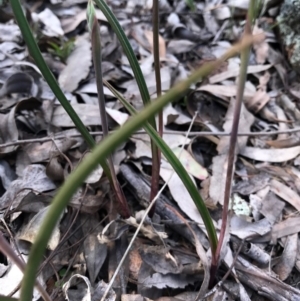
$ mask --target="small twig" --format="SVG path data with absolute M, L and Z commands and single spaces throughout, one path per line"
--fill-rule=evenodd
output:
M 153 46 L 154 66 L 155 72 L 156 86 L 157 98 L 161 96 L 162 91 L 161 84 L 160 64 L 159 43 L 159 0 L 153 0 L 152 12 L 153 18 L 152 16 L 153 38 Z M 158 147 L 154 146 L 152 142 L 151 149 L 152 147 L 152 175 L 151 182 L 150 201 L 157 195 L 159 188 L 160 160 L 161 162 L 161 152 Z M 158 115 L 158 132 L 161 138 L 163 134 L 163 110 L 161 110 Z M 155 210 L 155 203 L 150 211 L 149 216 L 153 217 Z
M 68 157 L 69 156 L 67 156 L 61 151 L 56 143 L 54 138 L 53 137 L 52 141 L 54 145 L 59 153 L 68 163 L 70 167 L 71 171 L 72 172 L 74 168 L 73 169 L 73 165 L 71 161 Z
M 0 149 L 11 146 L 23 145 L 33 143 L 40 143 L 69 138 L 77 138 L 82 136 L 79 132 L 75 134 L 69 134 L 68 136 L 64 135 L 58 135 L 54 137 L 47 137 L 31 139 L 27 139 L 10 142 L 4 144 L 0 144 Z M 200 131 L 190 132 L 190 133 L 183 131 L 176 131 L 166 130 L 162 133 L 170 135 L 184 135 L 189 137 L 196 136 L 202 137 L 209 136 L 230 136 L 232 132 L 226 132 L 216 131 L 218 132 Z M 267 136 L 283 134 L 290 134 L 300 132 L 300 127 L 296 127 L 296 128 L 278 131 L 273 131 L 251 132 L 240 132 L 236 135 L 241 136 L 247 136 L 252 137 Z M 98 131 L 94 132 L 90 132 L 90 136 L 98 136 L 103 135 L 103 131 Z M 143 134 L 148 135 L 147 131 L 141 130 L 131 136 L 139 135 Z M 115 131 L 110 131 L 111 133 Z
M 60 278 L 60 283 L 64 283 L 65 280 L 71 268 L 72 266 L 73 268 L 73 264 L 77 256 L 80 249 L 80 246 L 78 246 L 73 256 L 70 260 L 67 268 L 61 280 Z M 55 295 L 57 295 L 57 290 L 54 295 L 52 292 L 51 298 L 52 297 L 53 301 L 54 300 L 56 296 Z

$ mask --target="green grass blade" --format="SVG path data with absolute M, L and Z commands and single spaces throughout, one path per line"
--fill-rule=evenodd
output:
M 33 36 L 26 18 L 24 14 L 21 6 L 19 0 L 10 0 L 11 6 L 16 19 L 23 36 L 23 38 L 27 45 L 30 53 L 39 69 L 53 92 L 72 120 L 78 130 L 82 135 L 89 147 L 92 149 L 96 144 L 93 138 L 89 133 L 87 129 L 69 102 L 60 88 L 54 76 L 47 65 Z M 105 161 L 102 166 L 104 171 L 106 175 L 110 178 L 110 171 Z
M 234 55 L 241 50 L 250 45 L 254 41 L 253 37 L 247 37 L 240 43 L 231 48 L 219 59 L 213 62 L 208 63 L 196 71 L 184 81 L 178 84 L 164 95 L 160 97 L 157 101 L 153 102 L 126 123 L 116 132 L 110 135 L 94 148 L 93 152 L 88 155 L 76 169 L 67 179 L 53 200 L 48 212 L 38 233 L 35 241 L 31 248 L 21 288 L 20 301 L 31 301 L 36 272 L 42 259 L 53 230 L 59 218 L 67 206 L 70 199 L 87 177 L 99 163 L 103 162 L 112 151 L 119 145 L 128 139 L 128 137 L 142 126 L 152 116 L 153 116 L 166 105 L 171 102 L 179 99 L 184 95 L 191 85 L 209 74 L 212 70 L 216 68 L 225 60 Z
M 128 59 L 132 69 L 137 82 L 142 99 L 145 105 L 150 104 L 150 97 L 148 89 L 145 80 L 138 62 L 136 58 L 132 48 L 127 37 L 118 21 L 106 3 L 102 0 L 95 0 L 95 2 L 100 9 L 103 13 L 116 34 L 119 41 L 122 46 L 125 53 Z
M 180 178 L 188 191 L 196 206 L 200 213 L 206 228 L 210 242 L 212 253 L 215 253 L 217 246 L 218 241 L 215 229 L 212 220 L 203 200 L 196 187 L 189 176 L 187 172 L 179 160 L 173 152 L 165 142 L 158 134 L 149 123 L 145 123 L 144 128 L 159 148 Z M 138 114 L 134 107 L 124 99 L 122 95 L 116 90 L 107 82 L 106 83 L 107 86 L 111 91 L 122 103 L 127 110 L 134 116 Z

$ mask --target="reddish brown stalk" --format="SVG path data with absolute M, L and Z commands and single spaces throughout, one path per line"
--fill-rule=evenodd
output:
M 103 133 L 103 139 L 109 134 L 107 118 L 106 114 L 105 101 L 103 89 L 102 73 L 101 66 L 102 61 L 101 50 L 100 31 L 98 21 L 95 15 L 94 17 L 93 24 L 91 31 L 92 47 L 92 53 L 95 72 L 96 76 L 96 80 L 98 93 L 98 98 L 100 114 Z M 108 158 L 108 163 L 111 174 L 112 181 L 115 194 L 118 201 L 119 210 L 118 211 L 123 218 L 130 218 L 130 211 L 124 194 L 117 179 L 111 154 Z
M 157 97 L 161 96 L 161 85 L 160 66 L 159 43 L 159 16 L 158 12 L 159 6 L 158 0 L 154 0 L 153 3 L 152 13 L 153 25 L 153 45 L 154 65 L 155 71 L 156 85 Z M 150 203 L 154 199 L 158 192 L 159 188 L 159 182 L 160 166 L 161 154 L 160 150 L 156 147 L 152 147 L 152 155 L 153 157 L 151 186 L 150 199 Z M 159 134 L 162 138 L 163 132 L 163 111 L 159 111 L 158 130 Z M 155 203 L 149 212 L 149 216 L 152 217 L 155 211 Z
M 244 90 L 247 74 L 247 68 L 249 59 L 250 47 L 249 47 L 243 51 L 241 57 L 241 66 L 239 78 L 239 82 L 235 106 L 234 108 L 232 130 L 230 137 L 228 156 L 227 165 L 227 169 L 225 185 L 224 200 L 222 215 L 222 221 L 220 233 L 217 248 L 215 253 L 212 257 L 211 274 L 210 283 L 210 287 L 212 287 L 215 281 L 215 277 L 219 263 L 220 255 L 226 231 L 228 218 L 229 202 L 231 194 L 231 186 L 234 168 L 235 156 L 235 152 L 237 140 L 240 115 L 243 98 Z M 253 9 L 255 6 L 255 0 L 252 0 L 249 4 L 250 8 L 247 15 L 247 20 L 245 25 L 244 36 L 248 36 L 252 34 L 252 28 L 251 30 L 253 15 Z
M 1 231 L 0 233 L 0 248 L 1 252 L 9 258 L 10 258 L 13 263 L 24 273 L 26 267 L 24 262 L 19 258 L 10 245 L 6 240 L 3 235 Z M 51 299 L 47 292 L 45 290 L 40 283 L 36 280 L 36 285 L 42 297 L 45 301 L 51 301 Z

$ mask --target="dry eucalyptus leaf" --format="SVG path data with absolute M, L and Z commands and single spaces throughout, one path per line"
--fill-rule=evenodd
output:
M 208 175 L 208 174 L 207 170 L 203 167 L 191 156 L 189 152 L 184 149 L 178 147 L 172 150 L 174 153 L 179 159 L 181 163 L 188 173 L 201 180 L 207 179 Z
M 208 84 L 206 85 L 201 86 L 196 90 L 201 91 L 205 91 L 217 96 L 222 97 L 230 98 L 231 97 L 235 97 L 237 93 L 237 85 L 222 85 Z M 245 86 L 244 96 L 245 100 L 251 100 L 255 95 L 255 91 L 252 91 L 246 87 Z
M 13 206 L 10 209 L 17 207 L 24 197 L 32 190 L 35 192 L 43 192 L 52 190 L 56 188 L 56 185 L 48 178 L 46 174 L 46 170 L 45 166 L 37 164 L 33 164 L 35 165 L 30 165 L 25 168 L 23 172 L 23 177 L 19 178 L 11 183 L 8 189 L 4 195 L 0 199 L 0 207 L 4 208 L 10 204 Z M 12 205 L 11 200 L 13 200 Z
M 247 157 L 247 158 L 259 161 L 271 162 L 276 163 L 285 162 L 295 158 L 300 154 L 300 146 L 296 146 L 296 147 L 287 148 L 283 149 L 264 149 L 253 147 L 246 147 L 242 150 L 240 151 L 240 155 Z
M 188 40 L 171 40 L 168 44 L 167 49 L 169 53 L 175 54 L 186 53 L 190 51 L 195 47 L 195 43 Z
M 23 227 L 17 237 L 19 241 L 20 240 L 21 240 L 29 242 L 33 244 L 34 243 L 41 226 L 43 224 L 45 216 L 46 216 L 50 207 L 48 206 L 39 211 L 29 222 L 25 227 Z M 60 239 L 59 223 L 62 217 L 61 215 L 60 218 L 53 231 L 47 247 L 51 250 L 53 250 L 58 246 Z
M 277 195 L 287 202 L 299 211 L 300 211 L 300 199 L 299 194 L 288 187 L 284 184 L 274 179 L 272 179 L 270 183 L 271 190 Z
M 78 37 L 75 43 L 73 50 L 67 59 L 66 66 L 62 71 L 59 76 L 58 81 L 60 85 L 63 90 L 68 92 L 72 92 L 77 89 L 78 86 L 81 81 L 86 78 L 89 73 L 92 63 L 91 46 L 88 32 L 85 34 Z
M 8 295 L 12 293 L 18 287 L 22 280 L 24 275 L 22 271 L 14 264 L 12 264 L 9 268 L 9 269 L 0 279 L 1 295 L 7 296 Z M 33 296 L 31 301 L 35 301 L 40 300 L 41 296 L 39 292 L 38 292 L 36 288 L 34 288 Z M 37 278 L 37 279 L 42 286 L 45 287 L 45 282 L 42 276 L 40 274 Z M 20 290 L 19 290 L 13 294 L 14 299 L 15 298 L 19 298 L 20 294 Z M 21 255 L 25 263 L 27 263 L 29 257 L 25 255 Z
M 7 41 L 20 43 L 19 42 L 21 41 L 21 32 L 18 26 L 18 25 L 10 23 L 11 24 L 7 23 L 7 24 L 0 23 L 0 41 L 3 42 Z
M 44 10 L 37 15 L 38 20 L 44 24 L 45 25 L 43 29 L 42 30 L 43 34 L 50 37 L 59 37 L 64 35 L 63 29 L 61 27 L 60 21 L 57 17 L 50 9 L 46 8 Z
M 279 277 L 282 281 L 286 280 L 292 271 L 293 268 L 296 262 L 297 255 L 298 251 L 298 234 L 296 233 L 287 237 L 284 248 L 284 250 L 281 256 L 280 261 L 273 269 L 275 273 L 277 273 Z
M 267 233 L 271 232 L 271 226 L 269 222 L 265 219 L 260 220 L 256 222 L 252 222 L 252 223 L 245 220 L 244 218 L 233 215 L 230 224 L 230 233 L 234 235 L 235 235 L 241 239 L 251 238 L 252 239 L 262 236 Z
M 155 273 L 143 280 L 143 285 L 147 287 L 155 287 L 161 289 L 169 287 L 170 288 L 183 288 L 190 284 L 191 284 L 195 283 L 196 279 L 193 275 L 175 274 L 170 274 L 164 275 L 159 273 Z
M 175 172 L 172 176 L 170 180 L 169 179 L 172 173 L 173 173 L 173 169 L 161 167 L 160 174 L 160 176 L 165 180 L 163 181 L 168 181 L 168 186 L 172 195 L 174 199 L 182 210 L 190 219 L 201 225 L 203 225 L 203 221 L 199 212 L 195 204 L 186 189 L 178 175 Z M 191 179 L 194 181 L 192 177 Z
M 239 74 L 240 67 L 239 66 L 237 67 L 228 69 L 227 71 L 220 73 L 210 77 L 209 79 L 209 83 L 212 84 L 220 82 L 225 80 L 226 79 L 234 77 L 237 77 Z M 247 70 L 247 74 L 258 73 L 269 69 L 273 66 L 270 64 L 266 65 L 260 65 L 248 66 Z
M 99 223 L 99 219 L 98 215 L 93 215 L 81 214 L 83 236 L 85 237 L 84 244 L 84 254 L 91 283 L 95 283 L 95 281 L 102 266 L 106 258 L 107 252 L 107 245 L 100 242 L 98 238 L 98 234 L 102 231 L 103 227 Z M 97 223 L 99 225 L 96 227 Z
M 166 54 L 166 47 L 165 42 L 162 36 L 160 34 L 159 36 L 159 51 L 160 59 L 161 59 L 165 58 Z M 153 54 L 153 32 L 148 30 L 145 30 L 144 33 L 148 41 L 151 46 L 151 51 Z
M 64 31 L 64 33 L 68 33 L 74 30 L 79 26 L 81 22 L 86 21 L 86 10 L 84 9 L 83 8 L 80 12 L 69 18 L 66 18 L 62 20 L 62 27 Z M 98 20 L 107 22 L 107 20 L 101 10 L 97 9 L 95 9 L 96 13 L 96 16 Z M 75 1 L 72 1 L 72 5 L 74 2 Z

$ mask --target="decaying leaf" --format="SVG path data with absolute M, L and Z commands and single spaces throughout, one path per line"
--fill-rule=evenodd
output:
M 86 35 L 81 36 L 76 40 L 75 45 L 73 50 L 67 59 L 66 66 L 64 70 L 60 74 L 58 80 L 60 85 L 63 90 L 69 92 L 73 92 L 78 86 L 80 82 L 87 77 L 91 63 L 92 58 L 91 55 L 91 47 L 89 39 L 89 34 L 84 34 Z M 80 70 L 80 72 L 77 71 Z
M 83 224 L 82 229 L 83 235 L 86 237 L 84 241 L 84 253 L 88 271 L 91 283 L 95 283 L 95 281 L 102 266 L 106 258 L 107 252 L 107 245 L 100 242 L 98 238 L 98 233 L 102 231 L 101 225 L 95 228 L 98 223 L 98 216 L 94 215 L 91 216 L 86 214 L 81 215 Z
M 33 165 L 26 167 L 23 173 L 23 177 L 19 178 L 14 181 L 12 181 L 6 192 L 0 199 L 0 204 L 1 208 L 6 208 L 10 204 L 12 209 L 16 207 L 28 193 L 32 190 L 39 193 L 52 190 L 56 188 L 56 185 L 47 177 L 45 172 L 46 168 L 42 165 L 37 164 Z
M 37 235 L 43 222 L 46 215 L 49 209 L 49 207 L 45 207 L 45 208 L 41 210 L 34 216 L 32 218 L 27 225 L 23 227 L 18 235 L 18 240 L 21 240 L 29 242 L 32 244 L 34 243 Z M 54 250 L 57 246 L 60 240 L 60 238 L 59 223 L 62 217 L 63 216 L 61 216 L 53 231 L 52 235 L 49 241 L 48 242 L 48 247 L 50 250 Z
M 295 264 L 298 251 L 297 247 L 298 241 L 298 234 L 295 234 L 291 235 L 286 238 L 284 250 L 282 255 L 281 256 L 280 261 L 274 268 L 274 270 L 281 280 L 286 280 L 287 278 L 290 274 Z

